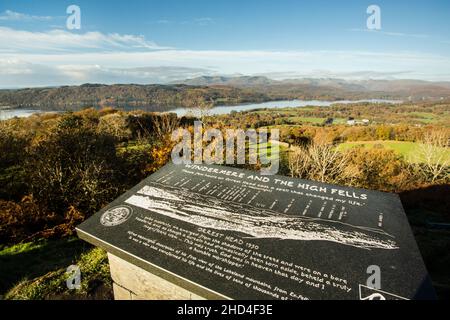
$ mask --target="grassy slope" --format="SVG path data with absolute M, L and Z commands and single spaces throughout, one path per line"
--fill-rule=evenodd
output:
M 270 142 L 265 142 L 267 143 L 251 144 L 247 146 L 247 150 L 250 148 L 257 148 L 256 153 L 260 158 L 261 154 L 262 154 L 266 153 L 268 160 L 273 161 L 280 160 L 280 155 L 281 155 L 287 152 L 288 150 L 285 146 L 281 145 L 278 146 L 278 150 L 274 148 L 272 143 Z
M 6 299 L 84 299 L 89 298 L 108 299 L 112 298 L 109 270 L 106 253 L 102 249 L 94 248 L 82 241 L 75 238 L 56 240 L 43 240 L 15 245 L 11 247 L 3 248 L 0 252 L 0 264 L 1 268 L 0 293 Z M 67 267 L 73 264 L 79 266 L 81 271 L 81 290 L 67 290 L 66 279 L 70 276 L 66 272 Z
M 396 141 L 357 141 L 355 142 L 349 142 L 343 143 L 338 146 L 338 150 L 347 150 L 356 147 L 373 148 L 381 145 L 385 148 L 393 150 L 404 157 L 407 161 L 421 161 L 419 153 L 420 145 L 417 143 L 412 142 Z M 450 158 L 450 148 L 442 149 L 444 148 L 440 148 L 435 151 L 440 152 L 445 152 L 446 156 Z

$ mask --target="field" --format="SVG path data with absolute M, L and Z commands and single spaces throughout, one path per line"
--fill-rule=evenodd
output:
M 276 119 L 284 124 L 291 125 L 303 124 L 324 125 L 327 119 L 333 119 L 332 124 L 338 125 L 343 124 L 350 118 L 357 120 L 368 119 L 370 124 L 384 124 L 389 125 L 402 123 L 419 127 L 430 125 L 436 125 L 444 127 L 449 127 L 450 123 L 450 114 L 449 105 L 445 103 L 438 103 L 434 105 L 417 105 L 412 103 L 392 107 L 369 104 L 353 105 L 334 105 L 330 107 L 291 107 L 272 109 L 258 109 L 250 111 L 244 114 L 251 114 L 266 118 L 271 117 Z
M 303 117 L 295 116 L 293 117 L 289 117 L 288 120 L 292 123 L 299 124 L 303 123 L 318 124 L 324 124 L 327 119 L 328 118 L 320 117 Z M 333 120 L 333 124 L 343 124 L 347 121 L 346 120 L 342 118 L 334 118 Z
M 438 118 L 435 114 L 427 112 L 413 112 L 409 114 L 414 117 L 417 117 L 417 120 L 426 124 L 428 124 L 433 123 L 437 121 L 439 117 Z
M 266 143 L 253 144 L 247 145 L 247 151 L 251 149 L 257 148 L 256 153 L 260 158 L 262 153 L 262 155 L 266 154 L 268 158 L 268 160 L 272 162 L 275 161 L 281 160 L 280 156 L 283 157 L 283 156 L 288 150 L 287 146 L 283 144 L 278 143 L 278 149 L 274 148 L 273 149 L 274 143 L 272 142 L 264 142 Z
M 413 142 L 397 141 L 387 140 L 389 141 L 363 141 L 349 142 L 343 143 L 338 146 L 338 150 L 342 151 L 357 147 L 370 148 L 384 148 L 388 149 L 393 150 L 397 153 L 403 156 L 405 160 L 412 162 L 424 162 L 424 156 L 421 151 L 421 144 Z M 450 159 L 450 148 L 436 148 L 435 154 L 444 155 L 443 159 L 444 158 Z

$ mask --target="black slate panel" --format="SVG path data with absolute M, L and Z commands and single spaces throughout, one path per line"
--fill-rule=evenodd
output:
M 255 172 L 220 166 L 168 164 L 108 205 L 77 228 L 80 237 L 113 253 L 145 269 L 207 298 L 227 299 L 434 299 L 435 294 L 398 196 L 392 194 L 320 183 L 281 176 L 262 176 Z M 380 282 L 367 281 L 374 267 L 380 271 Z

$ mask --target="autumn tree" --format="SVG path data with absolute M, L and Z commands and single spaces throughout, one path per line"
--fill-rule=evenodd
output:
M 442 183 L 448 183 L 450 180 L 450 156 L 449 147 L 450 137 L 449 130 L 442 129 L 440 130 L 433 130 L 425 133 L 416 152 L 412 157 L 413 169 L 424 182 L 433 184 Z

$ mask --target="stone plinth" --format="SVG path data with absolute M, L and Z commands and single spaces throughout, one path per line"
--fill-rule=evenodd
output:
M 116 300 L 204 300 L 204 298 L 166 280 L 151 273 L 108 252 L 111 275 L 113 281 L 114 295 Z

